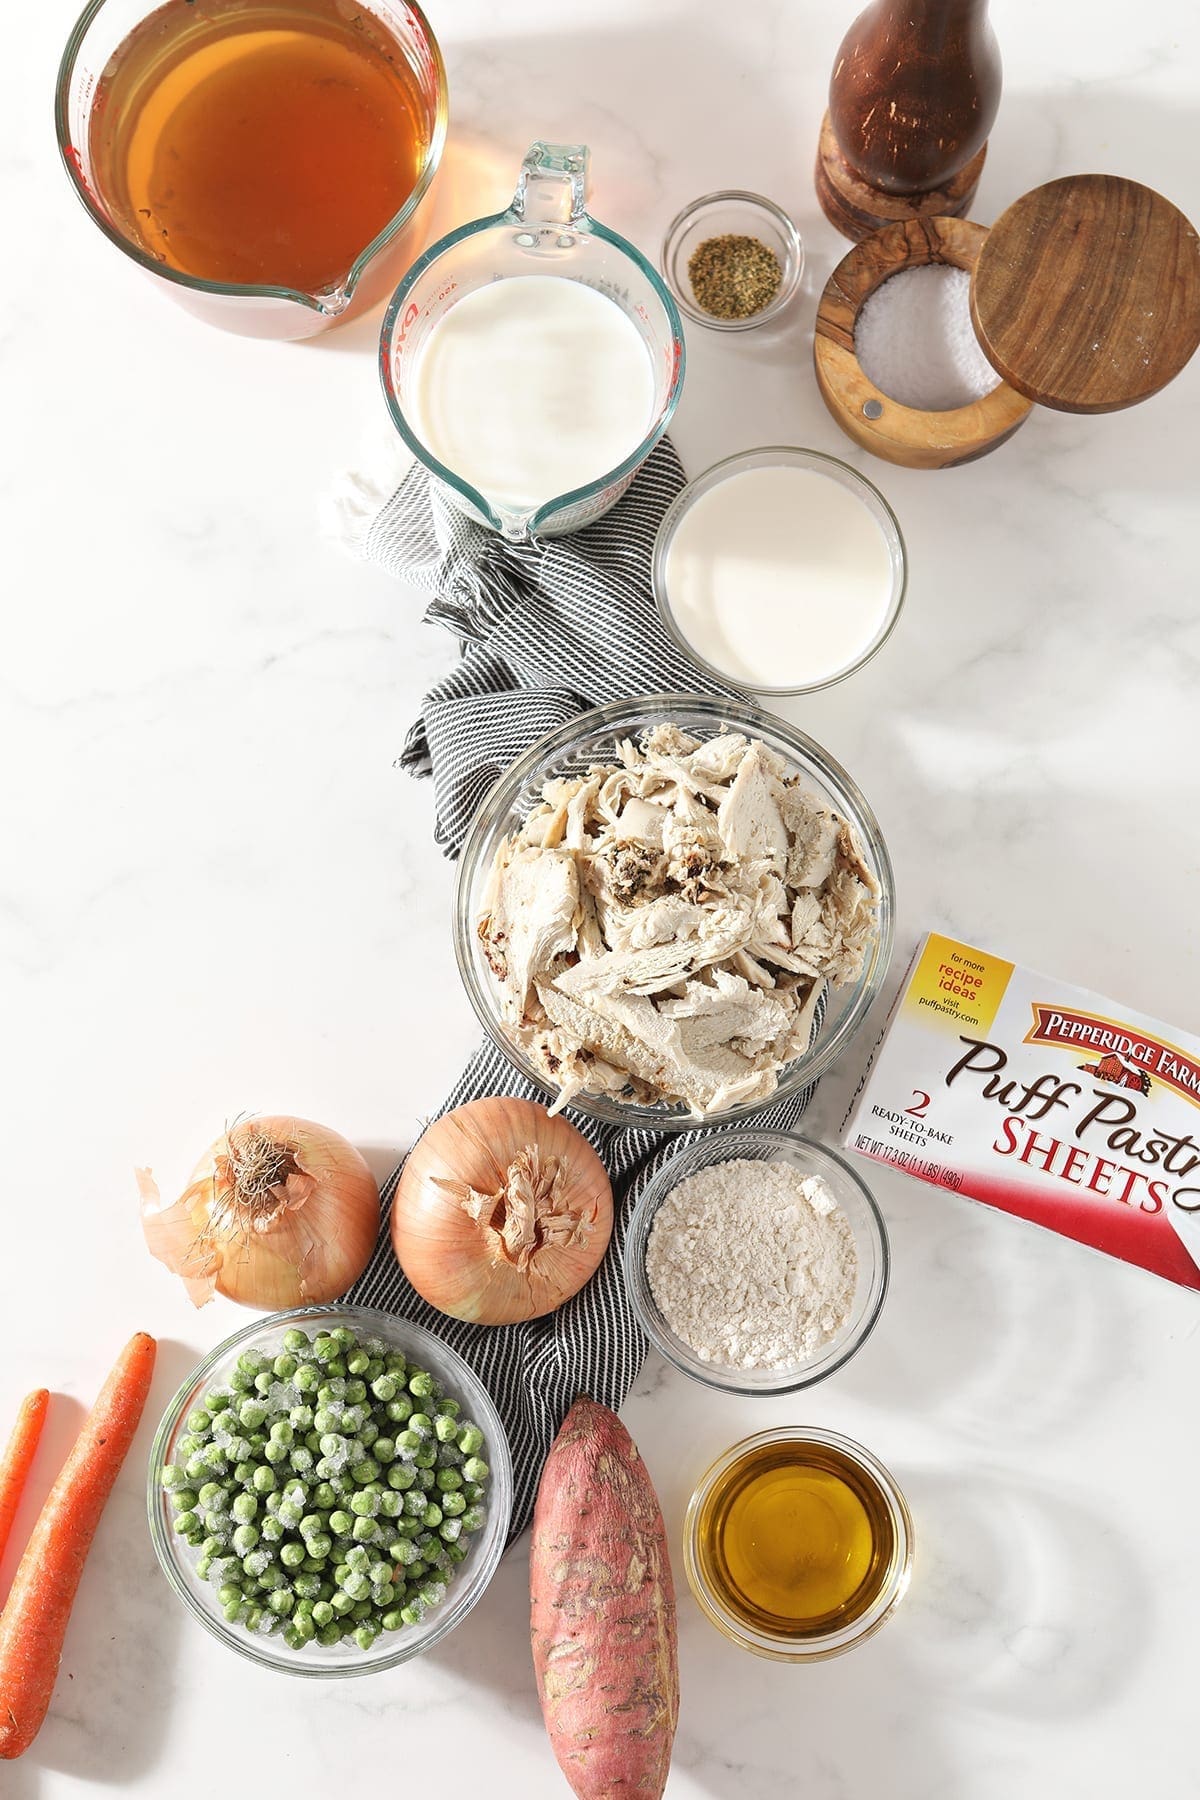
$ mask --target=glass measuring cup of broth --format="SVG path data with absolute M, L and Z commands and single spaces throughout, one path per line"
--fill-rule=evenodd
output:
M 71 181 L 94 222 L 132 261 L 163 282 L 173 297 L 210 323 L 244 335 L 281 339 L 307 338 L 382 298 L 418 247 L 411 222 L 437 171 L 447 129 L 446 77 L 438 43 L 414 0 L 371 0 L 351 7 L 342 0 L 170 0 L 150 11 L 145 0 L 91 0 L 71 34 L 60 66 L 55 106 L 58 143 Z
M 384 316 L 379 364 L 386 401 L 399 434 L 460 511 L 512 539 L 563 535 L 600 516 L 619 498 L 666 429 L 679 399 L 686 364 L 682 326 L 674 301 L 654 270 L 633 245 L 590 216 L 587 210 L 588 148 L 536 142 L 524 158 L 512 204 L 505 212 L 473 221 L 436 242 L 414 265 L 397 289 Z

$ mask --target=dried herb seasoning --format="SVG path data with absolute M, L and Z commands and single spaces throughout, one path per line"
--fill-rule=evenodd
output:
M 763 310 L 777 294 L 782 280 L 782 271 L 776 254 L 754 236 L 727 234 L 704 240 L 688 260 L 688 277 L 696 303 L 704 311 L 717 318 L 730 320 L 748 318 Z

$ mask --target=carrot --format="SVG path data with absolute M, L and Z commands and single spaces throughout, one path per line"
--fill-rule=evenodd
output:
M 43 1508 L 19 1566 L 0 1621 L 0 1758 L 15 1759 L 29 1747 L 43 1723 L 53 1692 L 69 1617 L 87 1554 L 108 1497 L 136 1431 L 152 1379 L 156 1350 L 155 1339 L 141 1332 L 131 1339 L 114 1367 Z
M 22 1404 L 0 1464 L 0 1560 L 4 1554 L 24 1485 L 34 1458 L 48 1406 L 49 1394 L 45 1388 L 32 1391 Z

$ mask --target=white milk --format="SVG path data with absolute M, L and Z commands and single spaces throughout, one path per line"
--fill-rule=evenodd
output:
M 814 470 L 786 465 L 737 471 L 698 497 L 681 518 L 669 547 L 664 572 L 667 597 L 679 629 L 702 658 L 732 678 L 758 687 L 797 687 L 828 680 L 855 663 L 883 628 L 891 603 L 893 580 L 888 545 L 882 530 L 860 499 L 838 482 Z
M 501 279 L 465 295 L 434 327 L 419 359 L 413 391 L 414 424 L 419 437 L 439 461 L 495 504 L 521 508 L 537 506 L 606 475 L 634 451 L 646 436 L 655 413 L 653 376 L 649 354 L 634 325 L 614 302 L 578 281 L 558 276 L 522 276 Z

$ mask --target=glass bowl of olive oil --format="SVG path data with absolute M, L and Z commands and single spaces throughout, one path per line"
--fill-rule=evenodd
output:
M 892 1614 L 910 1584 L 914 1534 L 908 1506 L 892 1475 L 870 1452 L 847 1438 L 825 1431 L 781 1428 L 755 1434 L 736 1444 L 709 1467 L 689 1502 L 684 1529 L 685 1569 L 693 1593 L 705 1616 L 732 1642 L 763 1657 L 794 1663 L 824 1660 L 847 1651 L 874 1634 Z

